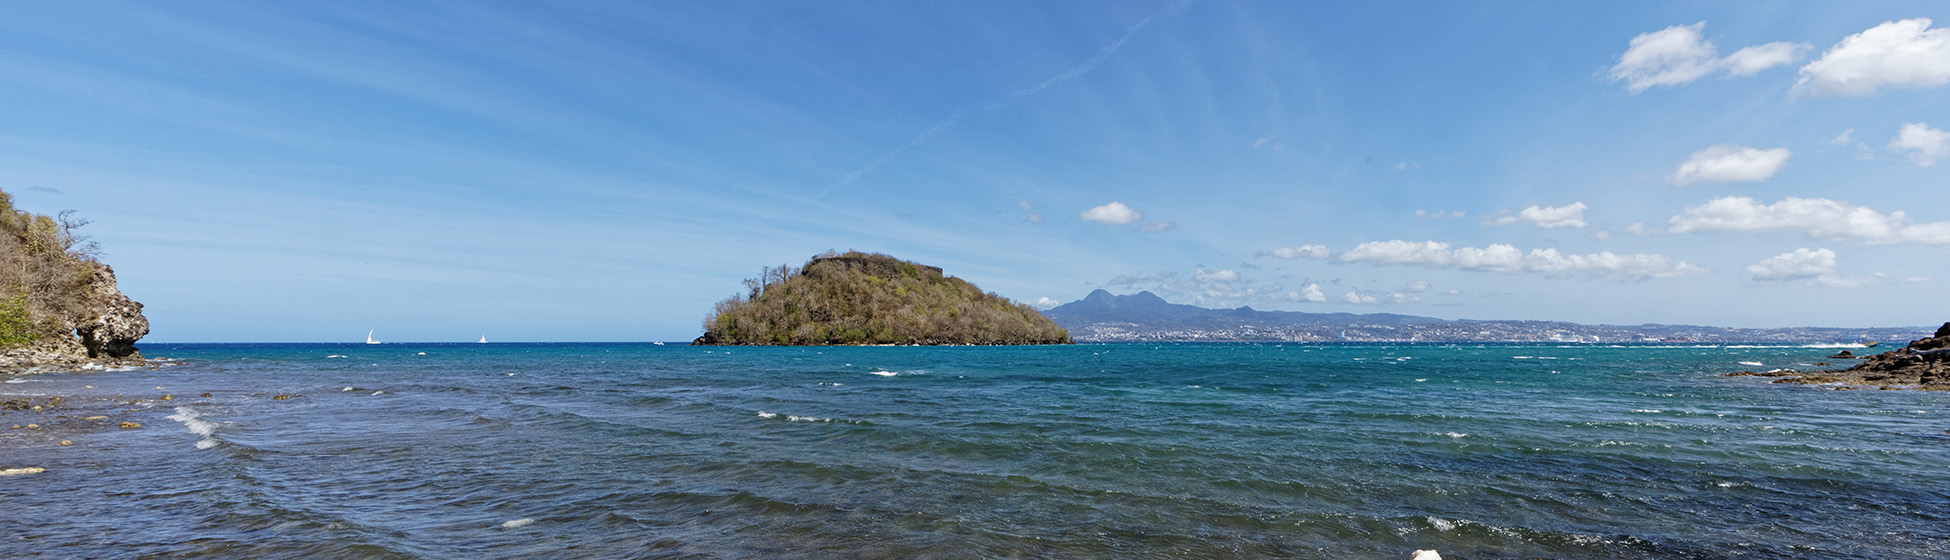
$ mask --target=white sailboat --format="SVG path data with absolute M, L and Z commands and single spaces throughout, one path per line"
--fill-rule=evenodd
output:
M 484 334 L 483 334 L 478 341 L 478 343 L 488 343 L 488 341 L 485 336 Z
M 369 330 L 368 336 L 366 338 L 366 344 L 381 344 L 381 341 L 375 340 L 373 337 L 373 331 Z

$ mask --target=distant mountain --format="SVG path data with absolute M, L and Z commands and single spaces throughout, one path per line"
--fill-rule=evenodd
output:
M 1213 309 L 1170 303 L 1147 291 L 1121 297 L 1100 289 L 1079 300 L 1043 312 L 1078 341 L 1097 342 L 1126 341 L 1271 341 L 1304 342 L 1361 341 L 1438 342 L 1739 342 L 1843 343 L 1910 340 L 1932 332 L 1927 327 L 1857 328 L 1802 327 L 1751 329 L 1653 324 L 1631 326 L 1597 325 L 1544 321 L 1494 321 L 1454 320 L 1384 313 L 1370 314 L 1261 311 L 1248 307 Z

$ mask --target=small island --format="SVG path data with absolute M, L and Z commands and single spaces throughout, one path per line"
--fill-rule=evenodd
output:
M 764 267 L 759 278 L 745 280 L 745 292 L 718 303 L 704 322 L 704 334 L 693 341 L 693 345 L 1019 345 L 1072 343 L 1068 332 L 1031 307 L 982 290 L 967 281 L 944 275 L 940 268 L 902 260 L 883 254 L 852 251 L 842 254 L 830 251 L 807 261 L 803 266 Z

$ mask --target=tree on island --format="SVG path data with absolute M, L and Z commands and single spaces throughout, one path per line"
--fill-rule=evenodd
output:
M 982 290 L 964 280 L 944 275 L 941 269 L 875 253 L 828 251 L 799 266 L 764 267 L 758 278 L 744 280 L 745 292 L 719 302 L 703 323 L 705 333 L 692 343 L 703 345 L 851 345 L 870 344 L 939 345 L 1071 344 L 1068 333 L 1031 307 Z

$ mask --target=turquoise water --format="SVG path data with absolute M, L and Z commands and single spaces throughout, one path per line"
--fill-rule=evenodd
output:
M 1718 374 L 1821 362 L 1834 348 L 1681 346 L 1087 345 L 1061 347 L 711 348 L 633 344 L 393 344 L 372 345 L 144 345 L 145 354 L 185 360 L 164 370 L 28 376 L 0 385 L 4 395 L 68 395 L 110 403 L 144 429 L 75 433 L 76 446 L 56 447 L 20 430 L 0 434 L 1 466 L 46 466 L 44 474 L 0 478 L 0 557 L 476 558 L 1406 558 L 1415 548 L 1438 549 L 1448 558 L 1904 558 L 1950 553 L 1950 392 L 1835 391 Z

